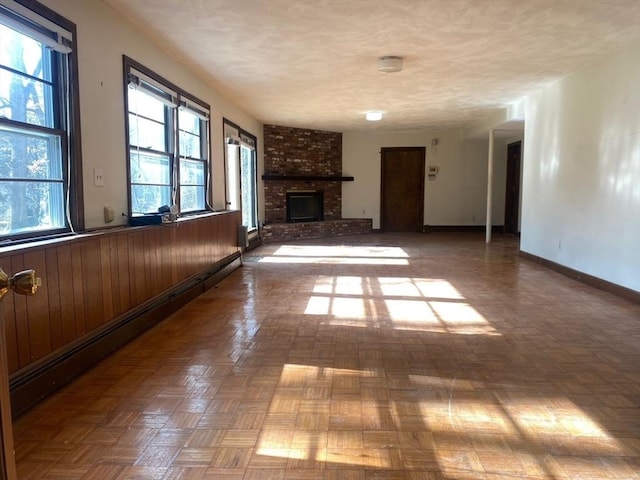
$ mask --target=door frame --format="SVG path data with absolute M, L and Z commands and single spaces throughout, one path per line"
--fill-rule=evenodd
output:
M 14 448 L 12 418 L 10 402 L 9 375 L 9 370 L 6 352 L 6 340 L 5 325 L 2 310 L 2 300 L 0 296 L 0 400 L 0 480 L 13 480 L 17 478 Z

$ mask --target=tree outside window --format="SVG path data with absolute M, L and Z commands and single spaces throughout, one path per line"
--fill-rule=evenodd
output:
M 3 24 L 0 15 L 0 237 L 17 236 L 38 232 L 59 230 L 67 227 L 65 211 L 65 192 L 68 184 L 65 173 L 66 157 L 66 133 L 55 114 L 61 112 L 61 107 L 58 103 L 61 80 L 55 74 L 57 62 L 65 58 L 40 41 Z

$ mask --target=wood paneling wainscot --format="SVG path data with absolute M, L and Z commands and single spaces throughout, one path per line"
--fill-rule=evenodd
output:
M 140 227 L 128 227 L 78 235 L 58 240 L 0 248 L 0 265 L 5 272 L 12 274 L 24 269 L 34 269 L 43 282 L 35 296 L 6 295 L 1 306 L 7 340 L 7 354 L 14 414 L 22 411 L 53 389 L 105 355 L 169 314 L 224 276 L 240 266 L 240 251 L 237 245 L 238 226 L 241 222 L 240 212 L 232 211 L 181 219 L 175 224 Z M 81 360 L 82 365 L 73 365 L 74 354 Z

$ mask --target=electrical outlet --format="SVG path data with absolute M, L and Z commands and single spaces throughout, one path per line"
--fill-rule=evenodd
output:
M 105 223 L 109 223 L 113 221 L 114 219 L 114 212 L 113 208 L 109 206 L 105 206 L 104 209 L 104 221 Z

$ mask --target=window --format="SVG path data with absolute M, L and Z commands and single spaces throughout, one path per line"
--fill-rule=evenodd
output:
M 74 25 L 39 4 L 30 3 L 32 9 L 28 9 L 19 2 L 12 2 L 10 8 L 0 4 L 0 241 L 27 239 L 71 231 L 74 222 L 81 227 L 79 218 L 81 189 L 78 125 L 77 94 L 69 86 L 77 80 L 76 62 L 73 52 Z
M 226 202 L 229 209 L 241 211 L 242 223 L 250 232 L 258 229 L 257 199 L 257 169 L 256 146 L 256 137 L 238 127 L 225 119 L 224 124 L 224 130 L 226 141 L 226 189 L 227 198 Z
M 209 161 L 209 144 L 208 139 L 210 107 L 196 99 L 156 74 L 124 56 L 124 69 L 127 83 L 126 104 L 127 115 L 130 215 L 134 216 L 157 212 L 163 206 L 176 206 L 178 213 L 202 212 L 208 209 Z

